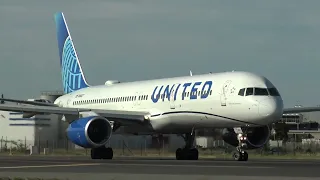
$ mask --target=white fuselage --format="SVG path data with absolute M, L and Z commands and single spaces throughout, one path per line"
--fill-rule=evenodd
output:
M 148 111 L 151 115 L 149 127 L 127 127 L 133 133 L 139 133 L 139 131 L 146 130 L 168 133 L 174 133 L 180 131 L 188 131 L 192 128 L 219 128 L 267 125 L 280 120 L 283 110 L 283 102 L 280 95 L 270 94 L 271 90 L 274 92 L 275 88 L 273 84 L 265 78 L 248 72 L 225 72 L 219 73 L 160 79 L 113 84 L 88 87 L 62 96 L 57 99 L 54 103 L 64 107 L 73 107 L 115 110 L 138 111 Z M 250 94 L 248 89 L 244 88 L 260 88 Z M 267 88 L 271 88 L 269 94 L 265 94 Z M 247 90 L 250 95 L 245 95 Z M 240 94 L 242 89 L 244 94 Z

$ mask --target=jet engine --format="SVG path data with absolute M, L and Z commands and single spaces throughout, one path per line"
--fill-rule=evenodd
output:
M 270 135 L 270 130 L 269 126 L 263 126 L 259 127 L 249 127 L 241 128 L 242 130 L 245 135 L 243 138 L 246 137 L 247 147 L 244 148 L 248 149 L 256 149 L 261 147 L 265 144 L 266 144 L 269 139 Z M 233 129 L 227 128 L 222 130 L 222 137 L 225 142 L 235 147 L 239 145 L 238 134 L 235 133 Z
M 72 122 L 66 130 L 68 138 L 75 144 L 82 147 L 87 148 L 93 148 L 100 147 L 106 144 L 111 136 L 112 132 L 112 127 L 110 123 L 106 118 L 98 116 L 90 116 L 88 117 L 84 117 Z

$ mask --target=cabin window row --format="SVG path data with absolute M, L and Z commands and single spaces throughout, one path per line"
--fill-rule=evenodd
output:
M 207 91 L 202 91 L 202 94 L 201 91 L 194 91 L 192 92 L 184 92 L 183 97 L 189 97 L 191 95 L 196 95 L 198 96 L 205 95 L 209 92 Z M 168 94 L 167 93 L 165 94 L 161 94 L 161 99 L 168 98 Z M 212 90 L 210 90 L 208 95 L 212 95 Z M 160 95 L 158 93 L 157 98 L 158 99 Z
M 74 101 L 73 104 L 74 105 L 93 104 L 107 103 L 120 102 L 129 102 L 136 101 L 138 98 L 139 102 L 141 100 L 146 100 L 148 99 L 148 95 L 142 95 L 140 96 L 132 96 L 122 97 L 118 97 L 102 99 L 98 99 L 84 100 Z

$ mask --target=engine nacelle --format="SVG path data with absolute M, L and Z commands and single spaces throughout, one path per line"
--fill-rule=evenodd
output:
M 75 144 L 82 147 L 87 148 L 91 148 L 100 147 L 106 144 L 111 136 L 112 132 L 112 127 L 110 123 L 106 118 L 98 116 L 91 116 L 87 117 L 84 117 L 72 122 L 67 129 L 67 135 L 70 140 Z
M 245 135 L 246 133 L 247 141 L 247 145 L 246 149 L 256 149 L 261 147 L 267 143 L 269 139 L 270 135 L 270 130 L 269 126 L 263 126 L 259 127 L 251 127 L 241 128 L 244 133 Z M 222 137 L 225 142 L 235 147 L 239 145 L 239 143 L 237 135 L 234 131 L 233 129 L 225 128 L 227 129 L 223 129 Z

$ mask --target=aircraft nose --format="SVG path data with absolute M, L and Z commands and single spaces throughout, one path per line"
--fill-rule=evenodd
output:
M 259 115 L 265 119 L 269 119 L 270 117 L 270 121 L 275 122 L 279 120 L 281 118 L 283 109 L 283 104 L 281 99 L 273 98 L 268 98 L 264 99 L 259 102 L 259 106 L 258 111 L 259 111 Z

